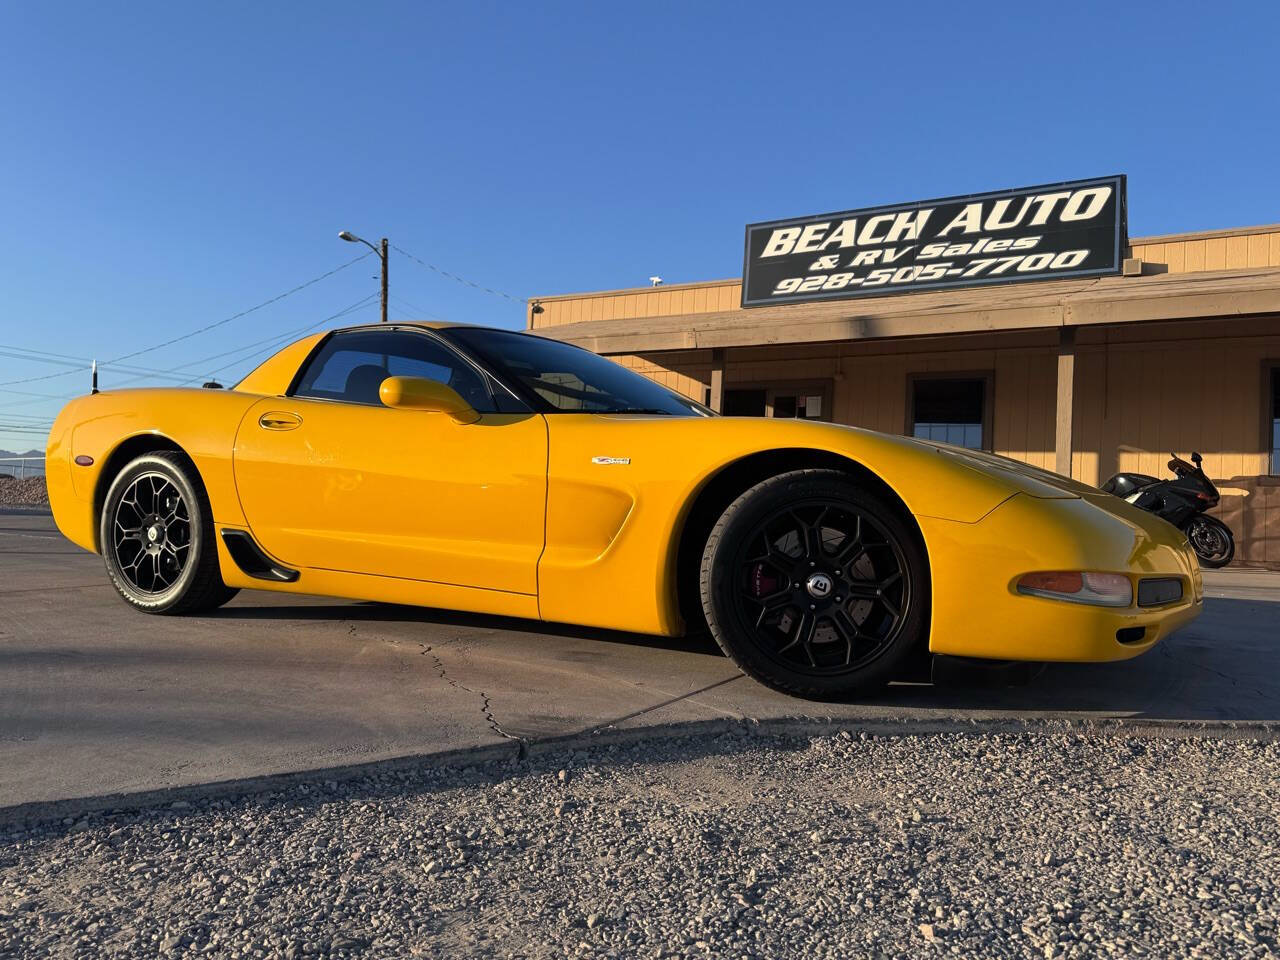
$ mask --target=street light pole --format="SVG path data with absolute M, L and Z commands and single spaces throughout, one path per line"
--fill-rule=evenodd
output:
M 363 243 L 379 256 L 381 263 L 381 322 L 385 324 L 388 320 L 388 276 L 389 242 L 385 237 L 381 239 L 379 246 L 376 247 L 371 243 L 345 230 L 339 232 L 340 239 L 349 242 Z

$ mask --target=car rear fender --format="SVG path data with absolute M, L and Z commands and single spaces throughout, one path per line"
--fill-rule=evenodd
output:
M 215 522 L 245 525 L 232 473 L 232 454 L 235 432 L 244 412 L 258 398 L 230 391 L 159 389 L 103 392 L 73 400 L 58 417 L 50 441 L 50 467 L 60 479 L 50 485 L 50 499 L 56 522 L 70 540 L 87 549 L 98 551 L 97 518 L 111 481 L 129 461 L 147 452 L 174 448 L 190 457 L 209 496 Z

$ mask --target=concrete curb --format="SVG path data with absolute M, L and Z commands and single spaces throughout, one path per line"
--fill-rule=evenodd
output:
M 402 756 L 346 766 L 303 770 L 184 786 L 51 801 L 36 801 L 0 808 L 0 826 L 12 828 L 107 811 L 132 811 L 168 806 L 173 803 L 273 792 L 322 780 L 344 782 L 404 772 L 505 762 L 511 765 L 566 750 L 630 745 L 646 740 L 708 739 L 726 734 L 765 737 L 828 736 L 842 731 L 884 737 L 933 736 L 944 734 L 979 735 L 998 734 L 1081 735 L 1168 739 L 1205 738 L 1263 741 L 1280 740 L 1280 721 L 1200 721 L 1093 718 L 869 718 L 865 719 L 794 717 L 763 721 L 723 719 L 630 728 L 607 725 L 575 733 L 532 740 L 508 740 L 484 746 Z
M 51 516 L 51 508 L 47 505 L 0 505 L 0 516 L 11 515 L 32 515 Z

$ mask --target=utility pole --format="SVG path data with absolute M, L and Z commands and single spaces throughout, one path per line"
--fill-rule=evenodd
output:
M 382 237 L 380 244 L 381 272 L 381 322 L 386 323 L 388 319 L 388 238 Z
M 388 319 L 388 277 L 389 241 L 384 236 L 377 247 L 371 243 L 345 230 L 339 233 L 340 239 L 349 242 L 363 243 L 379 256 L 381 263 L 381 322 L 386 323 Z

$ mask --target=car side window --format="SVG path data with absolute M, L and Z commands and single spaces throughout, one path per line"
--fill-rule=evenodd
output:
M 292 395 L 298 397 L 331 400 L 380 406 L 379 389 L 382 381 L 391 376 L 421 377 L 446 384 L 459 393 L 473 408 L 482 413 L 495 412 L 497 408 L 486 380 L 475 368 L 436 340 L 426 335 L 394 330 L 368 330 L 334 334 L 309 361 Z

